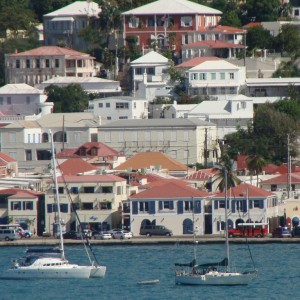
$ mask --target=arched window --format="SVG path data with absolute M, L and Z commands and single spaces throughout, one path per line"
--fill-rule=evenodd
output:
M 59 132 L 54 133 L 53 137 L 53 141 L 56 142 L 67 142 L 67 138 L 66 133 L 62 131 L 57 131 Z
M 193 234 L 193 224 L 192 220 L 188 219 L 185 219 L 183 222 L 183 234 Z
M 241 223 L 244 223 L 244 220 L 242 219 L 237 219 L 235 222 L 236 227 L 237 229 L 237 225 Z
M 151 221 L 147 219 L 145 219 L 141 222 L 141 226 L 152 225 Z

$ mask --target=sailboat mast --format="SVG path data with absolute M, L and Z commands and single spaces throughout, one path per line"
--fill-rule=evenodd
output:
M 193 228 L 193 244 L 194 258 L 196 262 L 196 233 L 195 228 L 194 213 L 195 209 L 194 202 L 194 198 L 192 198 L 192 203 L 193 207 L 192 212 Z
M 226 256 L 228 261 L 227 268 L 228 273 L 230 270 L 230 258 L 229 247 L 228 230 L 228 210 L 227 193 L 227 177 L 228 173 L 224 165 L 224 171 L 225 193 L 225 229 L 226 247 Z
M 65 257 L 64 248 L 63 239 L 61 219 L 60 204 L 58 190 L 58 183 L 57 178 L 56 165 L 55 154 L 53 136 L 51 130 L 49 130 L 51 142 L 52 159 L 53 167 L 53 173 L 55 189 L 55 197 L 57 208 L 57 213 L 59 228 L 60 245 L 61 255 L 64 260 Z

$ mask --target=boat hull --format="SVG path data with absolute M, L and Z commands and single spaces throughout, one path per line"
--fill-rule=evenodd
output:
M 1 278 L 12 279 L 25 279 L 46 278 L 57 278 L 61 279 L 66 278 L 70 279 L 71 278 L 77 278 L 86 279 L 90 278 L 91 272 L 92 267 L 77 266 L 79 267 L 65 268 L 50 268 L 46 269 L 42 268 L 28 268 L 10 269 L 5 272 L 1 274 Z
M 202 275 L 194 274 L 179 274 L 175 275 L 175 283 L 185 285 L 229 285 L 227 286 L 234 285 L 248 285 L 253 279 L 256 275 L 256 273 L 246 273 L 230 272 L 226 273 L 220 272 L 215 272 L 215 274 L 211 273 L 206 274 Z
M 104 266 L 96 266 L 91 269 L 90 278 L 103 278 L 105 276 L 106 272 L 106 267 Z

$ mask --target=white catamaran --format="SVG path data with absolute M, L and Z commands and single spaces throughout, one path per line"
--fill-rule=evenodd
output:
M 42 251 L 42 248 L 36 250 L 28 251 L 24 257 L 13 261 L 13 266 L 5 272 L 2 273 L 1 277 L 18 279 L 19 278 L 25 279 L 44 278 L 100 278 L 105 276 L 106 271 L 106 267 L 92 262 L 90 266 L 83 266 L 69 263 L 65 256 L 63 237 L 61 227 L 62 226 L 61 221 L 60 205 L 58 192 L 58 188 L 55 156 L 53 138 L 52 134 L 50 131 L 52 150 L 53 172 L 55 188 L 55 193 L 57 208 L 57 212 L 59 223 L 59 238 L 60 242 L 59 249 L 55 251 Z
M 185 285 L 222 285 L 226 286 L 241 285 L 245 285 L 249 284 L 252 279 L 257 275 L 257 270 L 255 270 L 244 272 L 240 272 L 231 270 L 230 265 L 230 253 L 229 249 L 228 228 L 227 187 L 227 171 L 224 166 L 225 178 L 225 221 L 226 253 L 226 257 L 222 261 L 202 264 L 196 264 L 195 235 L 195 231 L 193 228 L 194 236 L 194 258 L 192 262 L 187 264 L 175 264 L 176 268 L 175 273 L 175 283 Z

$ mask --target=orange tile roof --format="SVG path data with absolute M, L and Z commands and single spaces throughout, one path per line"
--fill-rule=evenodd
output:
M 245 33 L 246 31 L 242 29 L 234 27 L 228 26 L 224 26 L 221 25 L 214 27 L 212 31 L 221 31 L 225 33 L 226 32 L 230 33 L 231 34 Z
M 59 183 L 65 182 L 88 183 L 107 182 L 118 182 L 125 181 L 127 180 L 123 178 L 115 175 L 113 174 L 97 174 L 93 175 L 81 175 L 83 176 L 69 175 L 59 176 L 57 179 Z
M 77 57 L 88 56 L 89 58 L 90 54 L 82 53 L 72 49 L 55 46 L 43 46 L 37 48 L 22 52 L 10 54 L 12 56 L 73 56 Z
M 149 169 L 151 165 L 152 166 L 160 165 L 162 169 L 166 169 L 170 171 L 185 171 L 187 170 L 187 166 L 177 161 L 166 154 L 165 153 L 157 152 L 141 152 L 136 154 L 124 163 L 116 167 L 114 170 L 129 170 L 127 169 L 131 168 L 134 170 L 143 169 L 141 168 Z
M 24 193 L 31 196 L 38 196 L 44 194 L 41 192 L 31 190 L 27 190 L 15 188 L 8 188 L 10 189 L 6 189 L 0 190 L 0 194 L 3 195 L 14 195 L 20 193 Z
M 245 29 L 250 28 L 257 26 L 262 26 L 261 22 L 251 22 L 243 26 L 243 28 L 247 28 Z
M 248 196 L 249 198 L 260 197 L 265 197 L 274 196 L 274 194 L 273 193 L 257 187 L 249 184 L 243 183 L 241 183 L 241 184 L 235 187 L 230 188 L 227 192 L 227 196 L 233 198 L 241 198 L 241 197 L 246 199 L 247 193 L 247 189 L 248 191 Z M 216 198 L 224 198 L 225 196 L 225 191 L 222 192 L 215 195 Z
M 16 160 L 11 157 L 3 152 L 0 152 L 0 159 L 6 162 L 16 162 Z
M 175 182 L 167 182 L 166 184 L 160 185 L 141 192 L 130 197 L 132 199 L 155 199 L 174 198 L 189 198 L 193 197 L 202 198 L 208 197 L 210 194 L 206 192 L 180 184 L 178 184 Z
M 98 169 L 80 158 L 70 158 L 59 165 L 59 169 L 60 169 L 63 175 L 75 175 L 81 173 L 97 170 Z
M 192 59 L 184 62 L 178 65 L 176 65 L 176 67 L 189 68 L 194 67 L 204 62 L 208 61 L 221 60 L 220 58 L 216 57 L 196 57 Z

